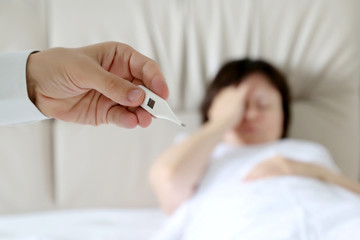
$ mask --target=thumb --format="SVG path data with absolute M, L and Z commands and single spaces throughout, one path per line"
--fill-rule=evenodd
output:
M 136 107 L 142 104 L 145 98 L 145 92 L 140 88 L 136 85 L 129 81 L 107 71 L 100 66 L 97 66 L 91 74 L 90 87 L 96 90 L 104 95 L 113 101 L 121 105 L 131 107 Z

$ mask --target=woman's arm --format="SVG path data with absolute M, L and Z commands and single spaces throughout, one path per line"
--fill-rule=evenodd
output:
M 324 167 L 317 164 L 312 163 L 308 163 L 290 160 L 286 158 L 280 156 L 276 156 L 269 160 L 261 163 L 254 167 L 243 181 L 249 181 L 282 175 L 292 175 L 308 177 L 317 179 L 325 182 L 334 184 L 342 187 L 355 193 L 360 194 L 360 183 L 350 179 L 345 176 L 341 174 L 338 174 Z
M 236 125 L 241 120 L 242 116 L 244 101 L 247 87 L 228 87 L 219 94 L 215 99 L 209 111 L 209 121 L 198 130 L 181 143 L 173 146 L 166 150 L 155 162 L 150 171 L 150 183 L 156 195 L 161 206 L 165 212 L 171 214 L 181 204 L 192 196 L 205 173 L 209 162 L 210 156 L 214 148 L 222 139 L 225 133 Z
M 222 138 L 225 128 L 223 126 L 209 122 L 201 127 L 201 128 L 185 140 L 179 144 L 174 145 L 161 154 L 152 167 L 150 173 L 150 182 L 161 206 L 165 212 L 171 214 L 179 205 L 192 196 L 198 184 L 201 180 L 206 170 L 212 151 Z
M 328 169 L 321 166 L 316 166 L 318 174 L 316 175 L 320 176 L 317 178 L 319 179 L 329 183 L 335 184 L 355 193 L 360 194 L 360 183 L 349 178 L 341 174 L 336 174 L 338 173 L 333 172 Z M 302 167 L 304 168 L 308 168 L 309 166 L 307 167 Z

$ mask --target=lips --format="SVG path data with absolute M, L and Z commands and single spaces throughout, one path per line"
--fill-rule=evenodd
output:
M 255 126 L 251 125 L 246 125 L 244 126 L 243 127 L 243 131 L 247 133 L 252 133 L 256 132 L 257 128 Z

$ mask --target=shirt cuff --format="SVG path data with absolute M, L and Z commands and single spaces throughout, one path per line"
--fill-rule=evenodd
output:
M 23 52 L 4 53 L 0 54 L 0 125 L 12 124 L 30 122 L 48 119 L 45 115 L 42 114 L 29 98 L 27 90 L 26 79 L 26 66 L 29 55 L 35 51 L 25 51 Z

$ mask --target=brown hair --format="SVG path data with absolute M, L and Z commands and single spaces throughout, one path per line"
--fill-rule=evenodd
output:
M 241 83 L 247 76 L 253 73 L 261 73 L 265 75 L 272 86 L 279 91 L 282 99 L 283 119 L 283 130 L 281 138 L 285 138 L 287 135 L 291 117 L 290 110 L 291 99 L 290 96 L 290 91 L 286 80 L 283 74 L 270 64 L 262 60 L 257 60 L 243 59 L 241 60 L 231 61 L 222 66 L 215 78 L 208 87 L 204 98 L 200 108 L 202 117 L 202 122 L 204 123 L 208 121 L 208 112 L 214 98 L 222 89 L 231 85 L 237 85 Z

